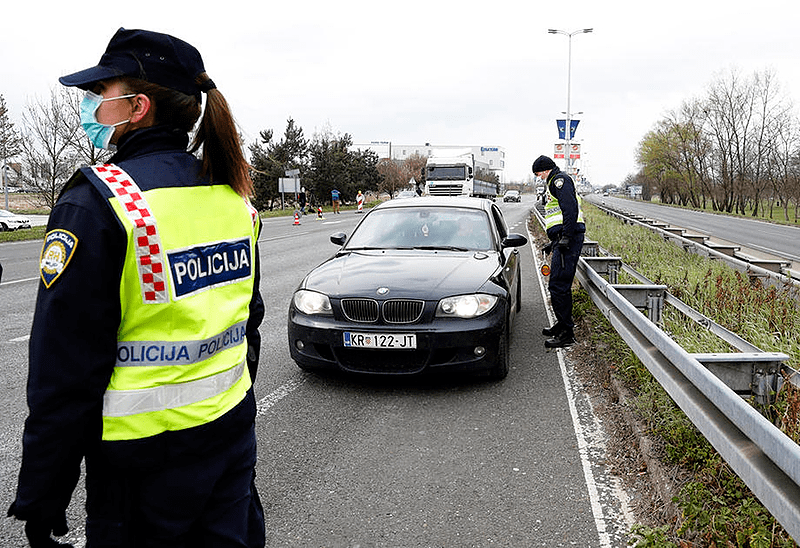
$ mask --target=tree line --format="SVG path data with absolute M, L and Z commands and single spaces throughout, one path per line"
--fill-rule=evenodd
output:
M 354 149 L 351 135 L 335 133 L 329 126 L 307 139 L 300 127 L 289 117 L 283 136 L 277 140 L 272 129 L 261 131 L 257 142 L 248 146 L 242 138 L 242 147 L 248 150 L 255 190 L 252 203 L 261 210 L 277 208 L 283 198 L 294 201 L 295 195 L 281 196 L 277 181 L 285 176 L 287 170 L 299 170 L 300 181 L 309 202 L 319 205 L 330 203 L 332 189 L 337 188 L 345 201 L 354 201 L 358 191 L 394 195 L 398 191 L 409 187 L 411 179 L 424 184 L 426 158 L 417 155 L 398 161 L 378 157 L 374 151 Z M 61 87 L 51 91 L 49 99 L 32 101 L 25 108 L 20 129 L 10 119 L 4 97 L 0 94 L 0 170 L 5 166 L 13 185 L 32 192 L 42 207 L 53 208 L 66 181 L 78 167 L 106 162 L 113 153 L 95 147 L 81 129 L 79 107 L 81 92 Z
M 261 131 L 259 141 L 249 146 L 255 191 L 254 204 L 259 209 L 273 209 L 282 198 L 278 189 L 278 179 L 285 177 L 287 171 L 298 170 L 300 181 L 309 202 L 315 205 L 330 203 L 331 192 L 334 188 L 340 191 L 343 201 L 354 201 L 358 192 L 377 192 L 394 196 L 397 191 L 408 188 L 410 181 L 424 182 L 426 159 L 418 154 L 401 161 L 379 158 L 375 151 L 354 149 L 351 135 L 334 133 L 328 126 L 316 134 L 309 140 L 293 119 L 289 117 L 283 136 L 276 140 L 272 129 Z
M 702 96 L 684 101 L 679 108 L 668 112 L 641 141 L 637 151 L 638 173 L 627 178 L 625 185 L 642 185 L 644 199 L 657 194 L 662 202 L 737 214 L 772 217 L 774 208 L 782 209 L 786 221 L 792 216 L 797 223 L 800 206 L 800 122 L 792 104 L 781 92 L 779 82 L 771 71 L 756 72 L 748 77 L 733 69 L 713 80 Z

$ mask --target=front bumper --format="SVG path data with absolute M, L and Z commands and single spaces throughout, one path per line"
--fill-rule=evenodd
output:
M 288 339 L 291 357 L 301 367 L 307 369 L 338 369 L 343 371 L 383 375 L 403 375 L 437 371 L 489 371 L 497 361 L 501 338 L 506 330 L 506 303 L 501 299 L 492 311 L 481 317 L 472 319 L 438 318 L 426 324 L 390 325 L 362 324 L 338 321 L 331 317 L 307 316 L 290 307 L 288 322 Z M 418 347 L 413 350 L 370 349 L 345 347 L 343 340 L 345 331 L 365 333 L 415 333 Z

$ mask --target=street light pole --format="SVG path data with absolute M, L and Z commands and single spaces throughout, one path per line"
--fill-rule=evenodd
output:
M 571 44 L 572 36 L 583 33 L 591 33 L 594 28 L 586 28 L 577 30 L 570 32 L 558 29 L 548 29 L 548 33 L 553 34 L 561 34 L 568 37 L 568 66 L 567 99 L 565 137 L 565 171 L 570 175 L 570 168 L 571 160 L 570 156 L 571 126 L 571 106 L 570 102 L 571 94 Z
M 3 186 L 5 198 L 5 209 L 7 210 L 9 209 L 8 192 L 8 181 L 6 173 L 6 169 L 10 169 L 8 165 L 4 163 L 0 169 L 0 179 L 2 179 Z

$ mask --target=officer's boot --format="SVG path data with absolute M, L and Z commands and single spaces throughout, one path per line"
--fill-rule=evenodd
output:
M 547 327 L 542 329 L 542 333 L 544 336 L 551 337 L 556 336 L 564 330 L 564 326 L 560 322 L 556 322 L 552 327 Z
M 572 345 L 575 341 L 573 329 L 565 328 L 559 333 L 545 341 L 545 347 L 550 348 L 560 348 Z

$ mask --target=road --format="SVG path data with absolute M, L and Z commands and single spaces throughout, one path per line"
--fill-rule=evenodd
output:
M 626 546 L 625 532 L 632 521 L 619 480 L 605 469 L 605 434 L 562 351 L 545 352 L 540 331 L 550 320 L 531 247 L 521 249 L 523 277 L 522 305 L 511 347 L 511 371 L 506 381 L 494 383 L 473 379 L 418 379 L 367 380 L 341 375 L 319 375 L 302 372 L 289 358 L 286 333 L 287 303 L 303 275 L 337 250 L 328 237 L 333 232 L 350 232 L 360 216 L 349 211 L 320 220 L 307 216 L 295 227 L 290 218 L 266 219 L 259 246 L 262 263 L 262 292 L 267 308 L 262 330 L 262 361 L 255 387 L 258 404 L 257 431 L 259 447 L 257 482 L 265 508 L 268 547 L 339 547 Z M 0 444 L 0 510 L 4 510 L 13 498 L 21 451 L 28 337 L 37 287 L 39 243 L 0 244 L 0 254 L 5 270 L 0 290 L 0 310 L 5 323 L 0 345 L 0 366 L 2 370 Z M 511 231 L 526 234 L 526 221 L 534 199 L 527 195 L 521 204 L 501 204 Z M 66 539 L 83 547 L 83 490 L 77 491 L 67 514 L 72 530 Z M 19 522 L 0 520 L 0 538 L 7 539 L 3 546 L 25 546 Z

